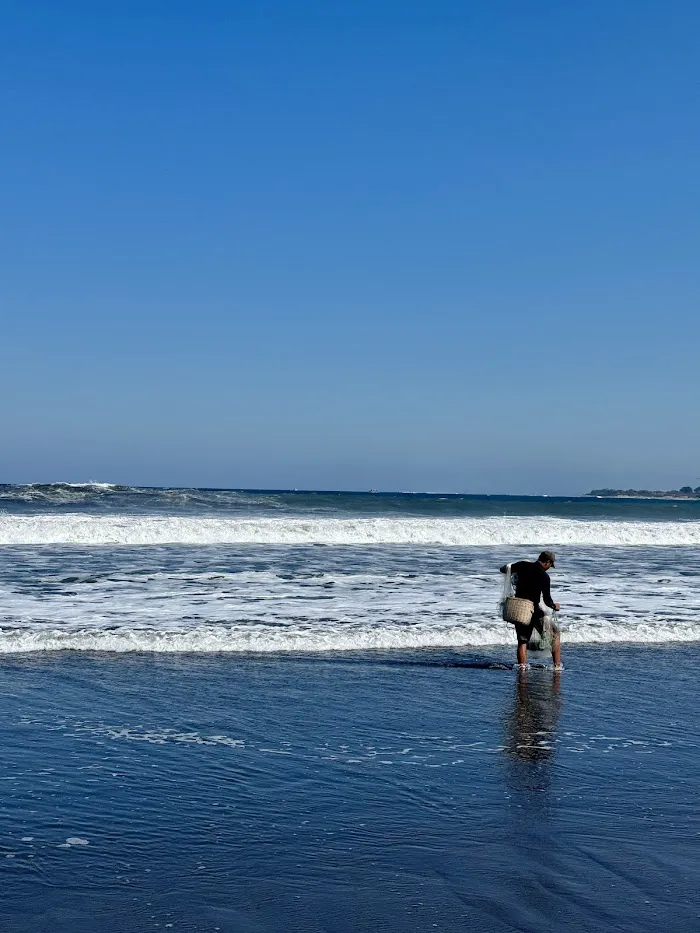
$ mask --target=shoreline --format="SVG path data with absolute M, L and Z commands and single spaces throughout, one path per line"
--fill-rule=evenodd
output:
M 697 646 L 683 650 L 642 650 L 564 651 L 564 672 L 539 669 L 517 672 L 486 664 L 480 651 L 471 670 L 448 655 L 423 664 L 252 664 L 211 658 L 185 664 L 175 658 L 122 663 L 75 658 L 68 673 L 62 664 L 15 662 L 5 666 L 0 731 L 10 785 L 4 812 L 4 883 L 0 922 L 17 933 L 92 933 L 97 912 L 103 933 L 166 928 L 274 933 L 350 933 L 361 928 L 401 933 L 433 929 L 547 932 L 555 909 L 568 933 L 693 929 L 697 919 L 697 836 L 700 824 L 695 798 L 699 764 L 691 725 L 698 715 Z M 539 883 L 513 884 L 525 872 Z

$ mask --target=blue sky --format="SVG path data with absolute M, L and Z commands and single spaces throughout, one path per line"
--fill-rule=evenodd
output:
M 698 87 L 700 6 L 689 2 L 372 2 L 127 0 L 120 3 L 2 3 L 0 193 L 2 446 L 0 481 L 98 480 L 159 485 L 399 489 L 568 494 L 603 485 L 700 485 L 698 269 L 700 221 Z

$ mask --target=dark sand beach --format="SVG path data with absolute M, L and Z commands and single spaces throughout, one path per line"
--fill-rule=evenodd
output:
M 16 933 L 147 930 L 228 931 L 472 931 L 686 931 L 700 923 L 698 850 L 698 648 L 694 646 L 569 648 L 564 674 L 538 668 L 521 675 L 505 668 L 511 654 L 503 649 L 316 656 L 188 656 L 63 654 L 6 657 L 0 670 L 2 772 L 2 926 Z

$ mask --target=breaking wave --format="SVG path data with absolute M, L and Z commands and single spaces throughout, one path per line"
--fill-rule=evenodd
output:
M 310 629 L 291 627 L 283 631 L 270 626 L 202 626 L 189 630 L 130 629 L 110 630 L 100 629 L 62 630 L 53 628 L 0 630 L 0 655 L 69 651 L 120 653 L 141 653 L 314 654 L 340 652 L 394 651 L 400 650 L 514 647 L 513 627 L 499 621 L 448 625 L 362 625 L 348 629 L 341 625 Z M 700 623 L 648 619 L 621 624 L 602 620 L 580 622 L 562 627 L 564 644 L 658 644 L 700 642 Z
M 189 517 L 150 515 L 90 515 L 75 513 L 56 515 L 16 515 L 0 513 L 0 545 L 31 545 L 130 546 L 176 544 L 215 545 L 232 544 L 339 545 L 502 546 L 506 545 L 653 546 L 700 546 L 700 521 L 599 521 L 545 517 L 432 518 L 404 518 L 382 517 L 363 518 L 227 517 Z
M 88 501 L 93 498 L 116 492 L 120 493 L 132 491 L 131 487 L 115 484 L 90 481 L 79 483 L 68 482 L 48 483 L 16 484 L 0 484 L 0 500 L 24 502 L 47 503 L 67 503 Z

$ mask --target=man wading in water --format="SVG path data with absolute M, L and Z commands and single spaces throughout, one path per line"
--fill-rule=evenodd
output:
M 534 628 L 542 635 L 544 626 L 545 615 L 540 606 L 540 598 L 549 607 L 557 612 L 560 608 L 560 604 L 553 601 L 551 597 L 549 576 L 547 571 L 555 565 L 555 554 L 551 551 L 542 551 L 537 561 L 521 561 L 511 564 L 511 571 L 514 580 L 516 597 L 531 601 L 535 607 L 531 622 L 527 624 L 516 624 L 515 627 L 518 640 L 517 659 L 521 666 L 527 666 L 527 649 Z M 552 627 L 552 656 L 555 668 L 561 668 L 560 632 L 553 622 Z M 500 567 L 500 572 L 506 574 L 507 565 Z

